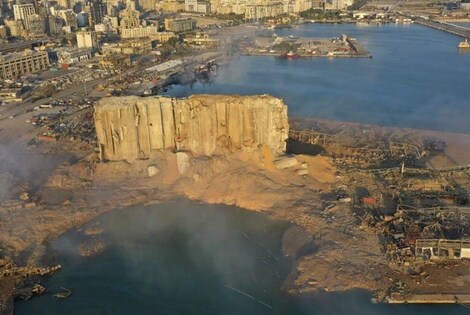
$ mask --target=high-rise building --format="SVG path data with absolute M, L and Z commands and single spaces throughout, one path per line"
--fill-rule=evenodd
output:
M 63 25 L 62 24 L 62 20 L 53 15 L 48 15 L 46 19 L 46 33 L 50 35 L 54 35 L 60 33 L 61 30 Z
M 69 9 L 65 10 L 60 10 L 56 11 L 56 15 L 64 20 L 66 25 L 70 27 L 71 31 L 73 31 L 77 29 L 77 16 L 74 12 L 73 10 Z
M 106 2 L 107 10 L 107 15 L 113 17 L 117 17 L 118 15 L 118 11 L 117 6 L 110 2 Z
M 26 20 L 27 17 L 36 14 L 36 12 L 35 8 L 33 4 L 15 4 L 14 6 L 13 4 L 14 19 L 17 20 Z
M 48 53 L 45 51 L 37 52 L 39 51 L 26 51 L 22 53 L 13 53 L 6 55 L 0 56 L 0 78 L 5 79 L 11 79 L 26 73 L 32 73 L 47 69 L 49 66 L 49 62 Z
M 106 15 L 106 4 L 101 0 L 89 0 L 88 3 L 90 10 L 90 25 L 93 26 L 102 22 L 103 17 Z
M 249 20 L 253 20 L 258 19 L 270 17 L 275 17 L 283 13 L 283 4 L 279 2 L 272 2 L 274 3 L 258 4 L 254 4 L 246 5 L 245 19 Z
M 95 50 L 99 48 L 98 45 L 98 41 L 96 33 L 93 31 L 80 31 L 76 33 L 77 44 L 78 48 L 89 48 Z
M 142 10 L 147 11 L 152 11 L 156 9 L 156 0 L 140 0 L 139 3 Z
M 89 26 L 89 20 L 90 22 L 89 13 L 85 12 L 81 12 L 76 15 L 77 19 L 77 25 L 79 28 Z
M 26 17 L 25 22 L 26 29 L 28 30 L 29 36 L 40 36 L 44 35 L 46 25 L 44 17 L 36 14 L 35 15 L 31 15 Z
M 126 5 L 125 6 L 127 9 L 136 10 L 136 2 L 132 0 L 128 0 L 130 1 L 126 1 Z
M 140 17 L 139 19 L 140 13 L 136 10 L 135 10 L 130 7 L 128 7 L 120 12 L 120 19 L 121 17 L 120 23 L 120 27 L 123 29 L 135 28 L 140 26 Z
M 122 29 L 121 32 L 121 38 L 125 39 L 136 38 L 140 38 L 149 37 L 153 35 L 157 35 L 158 29 L 156 26 L 149 26 L 147 27 L 141 27 Z
M 184 11 L 185 7 L 185 3 L 180 1 L 174 0 L 159 0 L 156 4 L 156 9 L 157 11 L 166 12 L 179 12 Z
M 185 11 L 188 12 L 193 12 L 197 13 L 206 14 L 210 12 L 210 2 L 198 0 L 185 0 Z

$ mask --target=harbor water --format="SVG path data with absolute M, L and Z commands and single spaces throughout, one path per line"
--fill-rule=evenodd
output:
M 318 37 L 329 38 L 346 34 L 357 39 L 373 55 L 372 59 L 315 58 L 290 60 L 277 57 L 266 57 L 242 56 L 232 61 L 228 67 L 220 69 L 219 74 L 211 84 L 196 83 L 190 86 L 174 86 L 167 94 L 180 97 L 196 93 L 225 94 L 270 94 L 283 98 L 288 105 L 290 116 L 309 116 L 328 119 L 394 126 L 470 133 L 470 125 L 467 120 L 470 115 L 470 53 L 457 50 L 460 37 L 414 24 L 409 25 L 389 24 L 377 26 L 342 24 L 333 25 L 321 24 L 307 24 L 296 28 L 279 30 L 278 34 L 282 36 Z
M 51 277 L 44 283 L 48 290 L 47 294 L 16 305 L 16 315 L 86 315 L 101 314 L 127 315 L 174 314 L 238 314 L 316 314 L 320 315 L 337 314 L 359 315 L 402 314 L 465 314 L 468 310 L 460 306 L 378 305 L 370 303 L 370 294 L 360 291 L 337 294 L 321 294 L 292 297 L 282 293 L 281 286 L 291 270 L 292 261 L 281 254 L 281 241 L 288 224 L 268 219 L 262 215 L 237 208 L 217 205 L 204 205 L 181 200 L 160 205 L 116 210 L 101 217 L 80 230 L 67 233 L 51 244 L 50 254 L 64 266 L 61 272 Z M 82 257 L 78 250 L 83 241 L 91 238 L 97 238 L 106 245 L 104 251 L 94 256 Z M 60 291 L 62 287 L 72 290 L 71 296 L 60 301 L 51 295 L 55 292 Z M 96 229 L 96 223 L 104 231 L 98 236 L 87 236 L 87 229 Z

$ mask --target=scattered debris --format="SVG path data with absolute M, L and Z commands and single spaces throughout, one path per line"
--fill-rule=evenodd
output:
M 61 291 L 58 292 L 53 295 L 55 297 L 59 299 L 64 299 L 69 297 L 72 293 L 72 291 L 66 288 L 62 287 L 61 286 Z

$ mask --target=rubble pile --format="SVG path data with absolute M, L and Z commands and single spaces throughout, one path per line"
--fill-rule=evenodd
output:
M 81 69 L 77 71 L 66 74 L 43 82 L 40 86 L 44 86 L 48 85 L 53 87 L 58 91 L 67 89 L 78 84 L 82 84 L 89 81 L 101 78 L 107 77 L 111 74 L 107 71 L 85 68 L 87 69 Z
M 98 86 L 100 91 L 109 91 L 108 96 L 118 96 L 122 94 L 128 87 L 136 86 L 140 86 L 144 84 L 150 83 L 157 84 L 161 78 L 159 75 L 155 74 L 145 71 L 139 71 L 134 73 L 123 76 L 119 76 L 112 80 L 107 82 L 104 82 Z
M 439 139 L 419 136 L 415 133 L 398 129 L 388 129 L 371 126 L 341 126 L 309 121 L 309 128 L 295 121 L 289 135 L 290 139 L 306 144 L 321 146 L 324 154 L 332 157 L 341 174 L 342 182 L 335 190 L 337 203 L 349 205 L 361 227 L 375 230 L 381 241 L 381 245 L 391 266 L 407 266 L 432 262 L 444 263 L 446 261 L 470 257 L 470 210 L 468 206 L 470 189 L 470 167 L 464 165 L 447 169 L 434 169 L 427 166 L 427 161 L 432 157 L 445 154 L 446 146 L 445 142 Z M 410 271 L 405 267 L 404 272 Z
M 16 298 L 26 300 L 30 298 L 34 295 L 39 295 L 44 293 L 46 289 L 38 283 L 39 277 L 53 274 L 60 271 L 62 265 L 57 265 L 45 268 L 26 266 L 28 267 L 18 267 L 10 257 L 3 257 L 0 261 L 0 281 L 2 282 L 2 286 L 0 290 L 0 313 L 5 314 L 13 313 L 13 299 Z
M 403 163 L 408 166 L 417 167 L 422 167 L 429 156 L 442 153 L 446 144 L 438 139 L 418 137 L 415 133 L 401 130 L 392 130 L 374 126 L 344 125 L 331 127 L 328 123 L 315 122 L 307 128 L 304 122 L 291 121 L 290 139 L 303 143 L 319 146 L 335 159 L 336 164 L 346 170 L 365 169 L 378 169 L 394 167 L 399 167 Z
M 96 139 L 97 141 L 93 119 L 93 113 L 90 111 L 86 111 L 81 115 L 75 116 L 70 119 L 65 119 L 56 123 L 51 124 L 49 127 L 51 134 L 50 136 L 64 140 L 75 141 L 81 141 L 85 142 L 89 144 L 96 144 Z
M 72 141 L 81 141 L 90 144 L 96 144 L 96 135 L 94 126 L 93 113 L 91 109 L 96 100 L 91 98 L 78 100 L 66 99 L 61 99 L 53 101 L 49 104 L 37 108 L 36 110 L 61 108 L 55 112 L 45 112 L 34 115 L 29 122 L 37 127 L 45 127 L 45 131 L 38 135 L 36 139 L 40 141 L 55 141 L 59 140 Z

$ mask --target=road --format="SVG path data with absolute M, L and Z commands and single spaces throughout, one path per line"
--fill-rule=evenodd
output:
M 5 105 L 0 108 L 0 122 L 5 120 L 12 116 L 15 117 L 26 112 L 31 111 L 37 106 L 49 103 L 54 100 L 65 98 L 75 95 L 85 97 L 85 84 L 87 93 L 87 94 L 97 86 L 97 85 L 110 82 L 121 77 L 125 77 L 133 73 L 139 72 L 147 68 L 156 65 L 151 61 L 144 64 L 127 70 L 122 73 L 106 78 L 100 78 L 83 83 L 78 84 L 54 94 L 53 96 L 33 101 L 31 97 L 29 97 L 22 102 L 18 103 Z M 178 71 L 198 62 L 202 62 L 211 59 L 220 54 L 220 52 L 201 52 L 185 58 L 185 62 L 183 66 L 179 67 Z
M 63 98 L 69 97 L 75 94 L 86 98 L 85 91 L 85 85 L 86 87 L 86 91 L 89 92 L 94 89 L 98 85 L 104 83 L 109 82 L 116 79 L 120 77 L 124 77 L 132 73 L 140 71 L 144 69 L 150 65 L 146 64 L 128 70 L 120 74 L 115 75 L 107 78 L 100 78 L 89 81 L 84 84 L 83 83 L 75 85 L 71 87 L 56 93 L 53 96 L 33 101 L 31 97 L 30 97 L 19 103 L 4 105 L 0 110 L 0 121 L 7 119 L 12 116 L 16 116 L 23 113 L 34 109 L 34 107 L 44 104 L 50 103 L 51 101 Z

